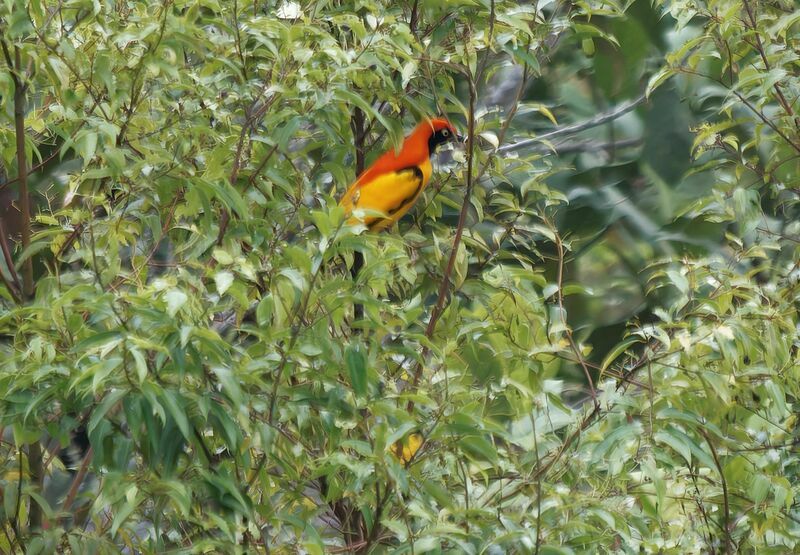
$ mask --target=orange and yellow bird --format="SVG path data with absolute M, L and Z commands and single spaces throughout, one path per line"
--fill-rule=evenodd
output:
M 379 212 L 383 215 L 367 214 L 361 219 L 352 216 L 349 223 L 361 221 L 371 230 L 380 230 L 391 226 L 410 210 L 426 187 L 431 177 L 432 171 L 431 158 L 438 146 L 456 139 L 460 139 L 454 127 L 446 119 L 436 118 L 423 120 L 404 141 L 398 154 L 393 148 L 384 153 L 368 168 L 360 174 L 341 199 L 340 203 L 350 215 L 356 208 Z

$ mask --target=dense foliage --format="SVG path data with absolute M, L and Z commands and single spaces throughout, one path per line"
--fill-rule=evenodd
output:
M 126 546 L 139 552 L 515 552 L 782 553 L 800 549 L 798 410 L 800 360 L 800 14 L 793 0 L 515 1 L 506 0 L 191 2 L 9 0 L 0 5 L 0 437 L 0 552 L 115 553 Z M 425 115 L 447 115 L 469 139 L 438 157 L 436 177 L 416 207 L 394 230 L 378 234 L 348 224 L 337 199 L 359 171 Z M 91 449 L 72 469 L 54 454 L 85 429 Z M 355 252 L 363 253 L 364 267 L 351 275 Z

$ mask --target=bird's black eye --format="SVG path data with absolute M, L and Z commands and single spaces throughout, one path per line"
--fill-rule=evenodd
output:
M 444 129 L 441 131 L 442 137 L 446 138 L 450 136 L 450 133 L 448 129 Z

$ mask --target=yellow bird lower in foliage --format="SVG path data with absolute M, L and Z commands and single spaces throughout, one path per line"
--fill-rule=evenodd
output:
M 418 432 L 412 432 L 402 439 L 394 443 L 390 448 L 391 451 L 406 467 L 414 457 L 424 443 L 424 436 Z

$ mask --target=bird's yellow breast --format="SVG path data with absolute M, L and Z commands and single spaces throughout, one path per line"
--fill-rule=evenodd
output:
M 379 175 L 368 182 L 355 184 L 349 189 L 340 202 L 349 212 L 358 209 L 380 212 L 386 216 L 381 217 L 375 214 L 364 214 L 362 221 L 373 230 L 383 229 L 392 225 L 410 210 L 426 187 L 432 175 L 432 164 L 428 158 L 422 164 Z M 354 223 L 360 219 L 354 216 L 351 223 Z

